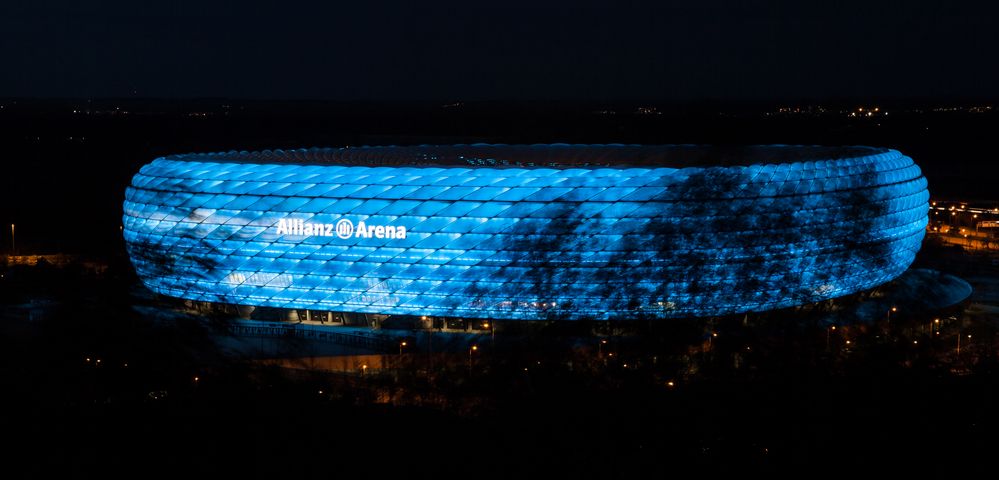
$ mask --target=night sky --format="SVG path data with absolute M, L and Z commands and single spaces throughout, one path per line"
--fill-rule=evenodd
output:
M 679 2 L 487 1 L 442 3 L 406 1 L 323 2 L 318 6 L 289 1 L 227 1 L 212 5 L 186 0 L 150 4 L 135 1 L 83 2 L 65 0 L 0 6 L 0 97 L 194 97 L 309 98 L 339 100 L 661 99 L 666 100 L 763 100 L 817 98 L 997 98 L 999 66 L 994 57 L 999 46 L 999 6 L 994 2 L 913 1 L 771 2 L 696 0 Z

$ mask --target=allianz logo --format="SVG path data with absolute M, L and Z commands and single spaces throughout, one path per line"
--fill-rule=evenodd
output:
M 406 239 L 407 231 L 404 226 L 397 226 L 375 225 L 360 221 L 355 226 L 354 222 L 348 219 L 341 219 L 336 223 L 316 223 L 306 222 L 301 219 L 280 219 L 277 226 L 277 235 L 286 235 L 331 237 L 335 236 L 341 239 L 360 238 L 393 239 Z

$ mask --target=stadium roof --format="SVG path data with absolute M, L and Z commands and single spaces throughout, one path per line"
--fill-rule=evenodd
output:
M 181 161 L 236 163 L 277 163 L 318 165 L 385 166 L 555 168 L 606 167 L 663 167 L 672 168 L 751 165 L 758 164 L 778 164 L 863 157 L 885 153 L 888 149 L 862 146 L 811 146 L 789 145 L 743 146 L 586 144 L 545 144 L 523 145 L 488 144 L 458 144 L 454 145 L 371 146 L 332 148 L 316 148 L 289 150 L 237 151 L 214 153 L 197 153 L 170 155 L 165 159 Z

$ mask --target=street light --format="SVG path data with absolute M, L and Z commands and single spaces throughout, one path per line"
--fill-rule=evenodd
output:
M 494 348 L 495 346 L 495 331 L 494 324 L 491 322 L 487 321 L 482 323 L 482 327 L 488 329 L 489 329 L 491 338 L 491 343 Z
M 960 355 L 961 351 L 961 337 L 960 332 L 957 336 L 957 354 Z M 971 333 L 966 336 L 968 337 L 966 338 L 970 340 L 972 337 Z
M 399 353 L 401 356 L 403 349 L 403 348 L 407 346 L 407 342 L 406 341 L 402 341 L 399 345 Z
M 15 224 L 12 223 L 11 226 L 12 244 L 11 253 L 12 255 L 16 255 L 16 245 L 15 228 Z
M 472 365 L 472 353 L 478 350 L 478 346 L 476 345 L 472 345 L 469 350 L 469 360 L 468 365 L 469 367 L 469 371 L 471 371 Z

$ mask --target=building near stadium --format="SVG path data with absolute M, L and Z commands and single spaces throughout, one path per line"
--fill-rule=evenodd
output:
M 925 179 L 913 161 L 896 150 L 866 147 L 772 146 L 730 148 L 678 145 L 474 145 L 344 148 L 172 155 L 143 166 L 125 193 L 123 229 L 129 255 L 140 278 L 153 292 L 190 301 L 282 309 L 331 320 L 342 314 L 519 320 L 701 317 L 770 310 L 816 302 L 873 288 L 898 276 L 910 265 L 921 243 L 927 221 L 928 197 Z

